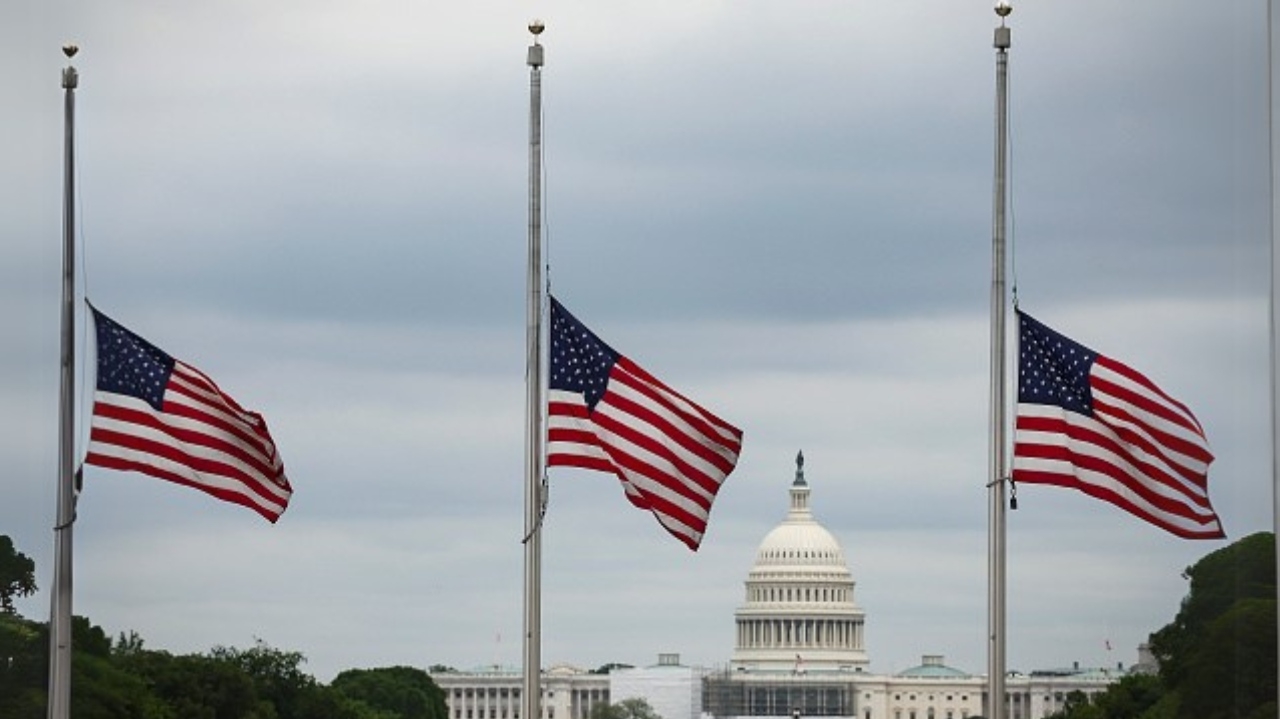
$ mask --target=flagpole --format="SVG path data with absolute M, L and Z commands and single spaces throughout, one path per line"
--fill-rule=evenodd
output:
M 1276 278 L 1280 270 L 1280 227 L 1277 223 L 1277 210 L 1280 206 L 1280 169 L 1276 162 L 1276 149 L 1280 134 L 1277 122 L 1280 117 L 1280 75 L 1277 71 L 1276 39 L 1280 34 L 1280 14 L 1276 13 L 1275 0 L 1268 0 L 1266 8 L 1267 35 L 1266 68 L 1267 111 L 1269 131 L 1267 145 L 1269 172 L 1268 176 L 1270 203 L 1268 210 L 1268 227 L 1270 254 L 1268 325 L 1270 357 L 1270 379 L 1271 401 L 1270 411 L 1273 545 L 1275 549 L 1276 572 L 1280 573 L 1280 408 L 1280 336 L 1277 332 L 1277 323 L 1280 319 L 1280 293 L 1277 289 Z M 1280 701 L 1280 665 L 1277 665 L 1277 697 Z M 1276 598 L 1280 601 L 1280 585 L 1276 590 Z M 1280 627 L 1276 636 L 1280 639 Z
M 1006 278 L 1006 225 L 1007 65 L 1011 34 L 1004 20 L 1013 10 L 1005 0 L 999 0 L 995 9 L 1001 24 L 995 29 L 997 106 L 996 112 L 995 165 L 992 252 L 990 392 L 989 500 L 988 671 L 988 719 L 1005 719 L 1006 545 L 1005 503 L 1008 474 L 1006 456 Z
M 542 322 L 543 292 L 541 230 L 541 70 L 543 63 L 543 49 L 537 40 L 545 26 L 540 20 L 532 20 L 528 27 L 534 38 L 526 56 L 530 71 L 529 220 L 528 229 L 526 423 L 525 453 L 526 465 L 525 510 L 523 685 L 521 700 L 521 719 L 541 719 L 540 700 L 540 604 L 542 481 L 544 467 L 542 365 Z
M 72 65 L 62 71 L 62 85 L 65 95 L 63 258 L 62 276 L 59 453 L 54 577 L 51 593 L 50 647 L 48 719 L 65 719 L 69 716 L 71 669 L 72 560 L 72 532 L 74 517 L 74 319 L 75 315 L 74 250 L 74 111 L 78 74 Z M 63 46 L 64 53 L 69 60 L 79 51 L 76 45 Z

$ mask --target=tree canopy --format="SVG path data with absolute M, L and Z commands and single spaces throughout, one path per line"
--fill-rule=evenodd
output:
M 333 681 L 331 686 L 349 699 L 359 702 L 375 710 L 387 712 L 389 716 L 405 719 L 447 719 L 447 709 L 444 693 L 424 670 L 410 667 L 397 666 L 377 669 L 352 669 L 341 672 Z
M 591 674 L 605 675 L 609 674 L 616 669 L 630 669 L 634 667 L 632 665 L 614 662 L 610 662 L 590 671 Z
M 13 600 L 18 597 L 30 596 L 38 590 L 35 580 L 35 564 L 32 559 L 17 551 L 11 538 L 6 535 L 0 535 L 0 612 L 7 614 L 15 614 Z
M 615 703 L 604 703 L 595 705 L 592 709 L 589 719 L 663 719 L 644 698 L 629 698 Z
M 1182 572 L 1190 587 L 1174 620 L 1151 635 L 1149 645 L 1160 666 L 1158 676 L 1129 675 L 1090 702 L 1084 695 L 1068 702 L 1053 719 L 1274 719 L 1277 715 L 1277 624 L 1275 535 L 1258 532 L 1210 554 Z

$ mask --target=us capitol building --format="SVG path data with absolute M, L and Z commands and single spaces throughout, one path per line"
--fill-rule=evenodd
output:
M 542 670 L 542 719 L 589 719 L 595 706 L 643 697 L 662 719 L 703 719 L 837 717 L 856 719 L 971 719 L 986 715 L 986 678 L 947 666 L 941 655 L 924 655 L 919 666 L 891 675 L 873 674 L 864 641 L 866 614 L 855 602 L 855 583 L 839 541 L 813 517 L 802 455 L 798 455 L 787 516 L 763 538 L 745 582 L 745 602 L 735 611 L 736 643 L 728 666 L 715 669 L 682 666 L 677 654 L 662 654 L 654 667 L 615 669 L 610 674 L 595 674 L 565 664 Z M 1067 695 L 1076 691 L 1094 695 L 1130 671 L 1154 671 L 1149 657 L 1141 652 L 1140 663 L 1133 668 L 1061 669 L 1011 675 L 1006 678 L 1006 716 L 1010 719 L 1039 719 L 1063 708 Z M 432 678 L 444 691 L 451 719 L 519 719 L 522 677 L 519 669 L 491 667 L 474 671 L 435 673 Z

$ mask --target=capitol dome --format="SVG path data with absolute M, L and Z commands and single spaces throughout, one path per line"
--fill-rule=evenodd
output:
M 804 457 L 798 454 L 795 478 L 790 488 L 790 507 L 785 519 L 765 536 L 757 551 L 755 562 L 746 579 L 746 601 L 735 613 L 737 636 L 731 665 L 739 671 L 863 671 L 869 663 L 864 646 L 864 612 L 854 604 L 854 582 L 841 545 L 829 531 L 815 520 L 809 505 L 810 489 L 804 475 Z
M 771 531 L 761 543 L 757 552 L 755 566 L 759 568 L 767 566 L 786 565 L 824 566 L 847 569 L 847 565 L 840 545 L 833 535 L 823 527 L 812 520 L 810 514 L 805 521 L 799 517 L 788 519 Z

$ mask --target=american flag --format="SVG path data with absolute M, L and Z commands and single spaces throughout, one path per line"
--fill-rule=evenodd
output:
M 1012 480 L 1019 483 L 1055 485 L 1072 488 L 1113 504 L 1180 537 L 1198 539 L 1222 538 L 1226 535 L 1208 497 L 1208 468 L 1213 459 L 1203 430 L 1191 411 L 1132 368 L 1076 343 L 1019 311 L 1020 361 Z
M 602 341 L 552 297 L 550 301 L 550 362 L 548 408 L 548 465 L 577 467 L 612 473 L 621 481 L 627 499 L 636 507 L 650 511 L 664 528 L 694 551 L 699 547 L 717 491 L 734 468 L 741 449 L 742 432 L 671 389 Z
M 203 491 L 219 499 L 248 507 L 274 523 L 287 507 L 291 491 L 280 457 L 262 416 L 244 409 L 204 374 L 169 355 L 92 307 L 97 336 L 97 380 L 86 463 L 124 471 L 133 470 Z

